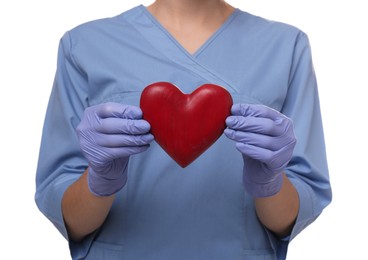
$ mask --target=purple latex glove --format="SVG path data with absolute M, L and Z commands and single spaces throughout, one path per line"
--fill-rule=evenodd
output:
M 262 105 L 236 104 L 232 106 L 231 115 L 226 120 L 227 128 L 224 132 L 226 136 L 236 142 L 236 148 L 243 154 L 244 165 L 243 180 L 245 189 L 252 197 L 266 197 L 271 196 L 280 191 L 283 181 L 282 173 L 284 169 L 288 164 L 291 158 L 296 143 L 296 139 L 294 134 L 292 120 L 277 111 Z
M 80 147 L 89 164 L 88 181 L 89 188 L 92 193 L 98 196 L 108 196 L 113 194 L 120 190 L 125 184 L 127 180 L 127 166 L 130 155 L 136 154 L 144 151 L 149 147 L 149 143 L 154 139 L 152 135 L 148 133 L 150 129 L 149 123 L 142 119 L 142 110 L 138 107 L 113 103 L 106 103 L 90 107 L 85 110 L 84 115 L 77 129 L 77 134 L 79 139 Z

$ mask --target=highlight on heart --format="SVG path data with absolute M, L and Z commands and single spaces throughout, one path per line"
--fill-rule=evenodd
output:
M 140 102 L 140 106 L 143 112 L 143 118 L 151 124 L 151 131 L 154 136 L 156 141 L 168 155 L 182 167 L 184 168 L 190 164 L 209 148 L 222 134 L 226 126 L 224 121 L 230 114 L 231 107 L 233 103 L 230 93 L 223 87 L 213 84 L 205 84 L 199 87 L 189 94 L 185 94 L 177 87 L 171 83 L 167 82 L 157 82 L 145 87 L 141 95 Z

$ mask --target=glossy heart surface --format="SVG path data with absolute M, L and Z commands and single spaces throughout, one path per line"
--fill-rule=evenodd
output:
M 226 126 L 225 120 L 230 114 L 231 107 L 233 102 L 230 94 L 225 88 L 212 84 L 206 84 L 199 87 L 189 95 L 184 93 L 174 85 L 168 82 L 157 82 L 146 87 L 141 94 L 140 105 L 143 112 L 143 118 L 149 122 L 151 126 L 151 132 L 154 136 L 157 143 L 165 150 L 167 154 L 179 164 L 183 168 L 187 166 L 191 163 L 213 144 L 222 134 Z

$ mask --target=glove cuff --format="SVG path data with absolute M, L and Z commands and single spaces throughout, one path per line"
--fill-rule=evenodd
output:
M 91 167 L 89 167 L 88 172 L 87 181 L 88 179 L 88 186 L 91 193 L 95 195 L 100 197 L 105 196 L 110 196 L 116 193 L 122 189 L 125 185 L 127 181 L 126 166 L 119 178 L 115 179 L 108 179 L 95 173 Z
M 255 183 L 246 178 L 243 179 L 244 188 L 252 197 L 257 198 L 268 197 L 272 196 L 276 194 L 281 190 L 283 182 L 283 176 L 281 173 L 276 175 L 273 179 L 265 183 Z

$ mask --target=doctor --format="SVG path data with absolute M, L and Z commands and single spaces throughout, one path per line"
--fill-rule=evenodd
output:
M 285 259 L 289 242 L 313 221 L 331 201 L 331 196 L 317 88 L 307 35 L 295 27 L 255 16 L 233 7 L 221 0 L 158 0 L 148 7 L 138 6 L 115 17 L 85 23 L 67 32 L 60 41 L 57 70 L 45 120 L 37 172 L 36 202 L 39 208 L 68 240 L 72 259 Z M 140 94 L 146 85 L 159 81 L 169 81 L 188 94 L 202 84 L 211 83 L 221 85 L 229 91 L 235 103 L 226 122 L 227 127 L 223 136 L 202 155 L 186 168 L 181 168 L 155 142 L 148 122 L 143 119 L 139 104 Z

